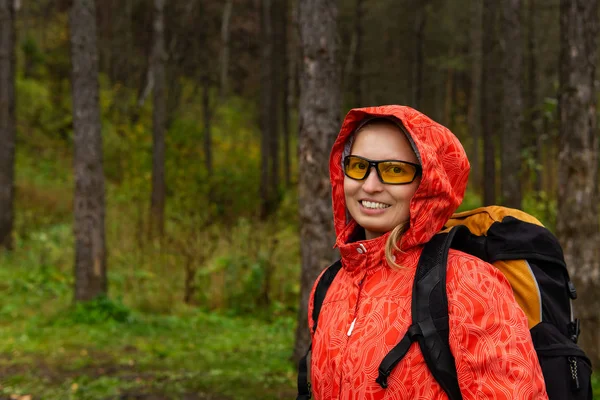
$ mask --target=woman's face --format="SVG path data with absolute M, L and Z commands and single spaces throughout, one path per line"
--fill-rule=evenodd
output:
M 420 178 L 415 179 L 412 183 L 399 185 L 387 184 L 381 182 L 374 167 L 370 167 L 371 169 L 366 179 L 357 181 L 344 175 L 344 189 L 346 204 L 349 212 L 355 221 L 365 229 L 367 239 L 375 238 L 391 230 L 400 224 L 409 221 L 409 204 L 420 182 Z M 403 132 L 391 122 L 375 122 L 364 127 L 357 133 L 351 150 L 351 154 L 375 161 L 382 160 L 399 160 L 418 164 L 418 160 L 408 140 Z

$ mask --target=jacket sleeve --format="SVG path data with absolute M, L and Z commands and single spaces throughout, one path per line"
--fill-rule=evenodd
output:
M 450 345 L 456 364 L 460 389 L 464 400 L 476 399 L 513 400 L 547 399 L 544 380 L 528 327 L 527 319 L 514 298 L 510 284 L 501 272 L 491 265 L 471 256 L 452 250 L 449 256 L 447 284 L 450 332 Z

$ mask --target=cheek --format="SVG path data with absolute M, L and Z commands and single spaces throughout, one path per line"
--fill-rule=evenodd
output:
M 351 196 L 356 193 L 357 189 L 357 181 L 355 181 L 347 177 L 344 177 L 344 180 L 343 185 L 345 198 L 348 199 L 349 196 Z
M 356 200 L 354 197 L 361 185 L 357 185 L 358 182 L 345 177 L 344 182 L 344 192 L 346 207 L 350 213 L 353 218 L 355 217 L 354 212 L 357 206 Z
M 400 186 L 396 188 L 393 193 L 390 193 L 394 199 L 398 202 L 408 206 L 414 195 L 419 184 L 415 184 L 407 187 Z

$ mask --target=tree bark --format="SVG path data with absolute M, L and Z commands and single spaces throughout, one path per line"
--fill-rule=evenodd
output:
M 522 147 L 521 142 L 522 132 L 522 80 L 523 62 L 520 14 L 521 0 L 502 0 L 503 18 L 503 67 L 502 128 L 501 174 L 502 202 L 505 206 L 513 208 L 521 208 L 521 155 Z
M 165 0 L 154 0 L 154 17 L 153 26 L 154 44 L 152 57 L 153 89 L 153 147 L 152 170 L 152 186 L 150 220 L 150 235 L 162 237 L 164 233 L 164 220 L 166 196 L 165 155 L 166 150 L 165 139 L 165 133 L 167 124 L 166 87 L 165 61 L 166 57 L 164 30 L 164 6 Z
M 482 184 L 483 190 L 483 205 L 491 205 L 496 203 L 496 186 L 495 149 L 495 120 L 494 116 L 497 107 L 493 80 L 496 79 L 495 62 L 496 37 L 495 26 L 496 0 L 484 0 L 482 17 L 483 23 L 482 47 L 485 51 L 482 56 L 481 99 L 481 112 L 483 144 L 484 151 L 483 180 Z
M 283 36 L 282 32 L 285 28 L 284 21 L 285 11 L 281 0 L 272 1 L 270 14 L 271 22 L 271 33 L 272 51 L 271 55 L 272 73 L 270 89 L 271 91 L 270 97 L 271 107 L 269 114 L 269 140 L 270 168 L 269 177 L 270 179 L 271 207 L 273 211 L 278 205 L 280 198 L 280 156 L 279 152 L 280 142 L 280 123 L 284 99 L 282 95 L 284 61 L 284 47 L 282 42 Z
M 271 8 L 271 0 L 260 0 L 260 7 L 261 52 L 261 60 L 260 89 L 261 93 L 260 112 L 260 121 L 261 137 L 260 148 L 261 152 L 260 183 L 260 215 L 261 219 L 266 218 L 269 212 L 271 195 L 270 191 L 269 166 L 269 136 L 270 118 L 269 113 L 272 108 L 271 104 L 272 66 L 271 60 L 272 56 L 272 41 L 270 12 Z
M 202 104 L 204 128 L 203 137 L 204 135 L 204 145 L 205 167 L 209 177 L 212 177 L 212 137 L 211 124 L 212 114 L 210 104 L 210 87 L 208 78 L 204 78 L 202 84 Z
M 16 137 L 15 114 L 15 68 L 16 64 L 15 47 L 15 25 L 16 13 L 13 0 L 0 0 L 0 248 L 12 249 L 13 245 L 14 198 L 15 194 L 14 171 Z
M 288 39 L 291 35 L 288 35 L 289 24 L 288 21 L 289 7 L 288 0 L 282 0 L 282 6 L 285 11 L 282 17 L 282 53 L 283 57 L 282 74 L 282 95 L 283 99 L 282 118 L 283 135 L 284 157 L 283 163 L 284 165 L 284 176 L 286 189 L 291 186 L 291 168 L 290 145 L 290 110 L 292 106 L 290 85 L 291 87 L 290 70 L 291 65 L 289 52 L 294 46 L 288 46 Z
M 105 200 L 98 76 L 98 62 L 95 0 L 74 0 L 69 16 L 71 41 L 73 115 L 74 139 L 74 163 L 75 181 L 74 204 L 75 266 L 75 301 L 86 301 L 107 293 L 105 227 Z
M 229 65 L 230 39 L 230 21 L 232 12 L 233 0 L 227 0 L 224 6 L 222 18 L 221 31 L 221 40 L 222 44 L 221 53 L 220 88 L 220 96 L 222 99 L 227 95 L 229 90 L 228 77 Z
M 472 145 L 470 157 L 472 168 L 472 180 L 475 184 L 475 190 L 480 193 L 479 185 L 481 181 L 480 142 L 481 136 L 481 108 L 482 40 L 482 6 L 480 0 L 471 0 L 471 19 L 470 44 L 471 52 L 470 56 L 471 70 L 471 75 L 470 98 L 468 112 L 468 122 L 469 132 L 472 139 Z
M 262 64 L 261 69 L 261 114 L 260 122 L 261 130 L 261 172 L 260 195 L 261 200 L 260 217 L 264 219 L 273 212 L 276 204 L 278 181 L 278 143 L 279 89 L 276 83 L 278 79 L 277 71 L 276 40 L 274 17 L 275 3 L 271 0 L 261 0 L 261 44 L 262 48 L 261 57 Z
M 414 42 L 415 61 L 413 65 L 413 105 L 416 109 L 422 106 L 423 80 L 424 58 L 424 38 L 427 15 L 427 1 L 423 0 L 417 0 L 417 12 L 414 24 L 415 44 Z
M 335 240 L 332 223 L 331 192 L 328 163 L 329 153 L 339 129 L 341 104 L 340 69 L 338 62 L 337 21 L 338 16 L 337 1 L 331 0 L 307 0 L 299 2 L 298 17 L 300 32 L 302 69 L 300 80 L 299 135 L 299 208 L 302 268 L 301 277 L 301 294 L 294 354 L 294 359 L 298 360 L 306 351 L 310 338 L 307 323 L 307 306 L 309 294 L 313 284 L 320 271 L 331 263 L 336 258 L 332 246 Z
M 600 299 L 597 294 L 600 289 L 600 243 L 598 179 L 598 163 L 599 139 L 596 114 L 597 92 L 594 80 L 596 75 L 598 24 L 598 0 L 561 0 L 560 5 L 560 84 L 559 103 L 560 123 L 559 136 L 560 144 L 559 158 L 557 235 L 562 244 L 569 271 L 579 293 L 578 299 L 574 304 L 583 327 L 579 343 L 589 356 L 594 366 L 600 364 Z
M 538 166 L 541 166 L 543 162 L 542 158 L 544 135 L 541 131 L 539 96 L 538 73 L 537 58 L 538 56 L 535 18 L 536 14 L 536 0 L 528 0 L 528 19 L 527 23 L 528 27 L 527 54 L 527 71 L 528 81 L 526 95 L 526 113 L 527 117 L 526 122 L 526 134 L 527 146 L 530 150 L 530 156 L 534 161 L 534 166 L 530 173 L 533 178 L 533 189 L 538 196 L 542 190 L 542 183 L 541 174 Z
M 363 0 L 356 0 L 354 14 L 354 28 L 352 35 L 348 56 L 344 70 L 342 86 L 348 89 L 352 95 L 352 107 L 360 107 L 362 104 L 362 77 L 363 73 L 362 60 L 363 24 Z

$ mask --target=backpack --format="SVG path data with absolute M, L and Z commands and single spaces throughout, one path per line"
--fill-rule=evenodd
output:
M 456 368 L 449 344 L 448 303 L 445 282 L 447 258 L 450 247 L 474 255 L 500 269 L 510 282 L 517 302 L 526 314 L 532 339 L 545 381 L 549 400 L 592 400 L 591 376 L 592 370 L 590 360 L 576 344 L 580 331 L 579 321 L 573 317 L 571 301 L 577 297 L 574 286 L 569 277 L 561 248 L 556 238 L 535 218 L 521 211 L 497 206 L 489 206 L 453 215 L 442 232 L 436 235 L 425 245 L 417 267 L 412 296 L 412 323 L 405 335 L 380 363 L 377 382 L 383 389 L 387 388 L 387 379 L 414 341 L 418 343 L 426 363 L 432 374 L 451 400 L 462 399 L 458 383 Z M 338 260 L 322 276 L 315 289 L 313 313 L 314 331 L 317 326 L 318 315 L 328 288 L 342 265 Z M 306 356 L 300 361 L 298 380 L 298 400 L 310 399 L 310 385 L 307 378 Z

